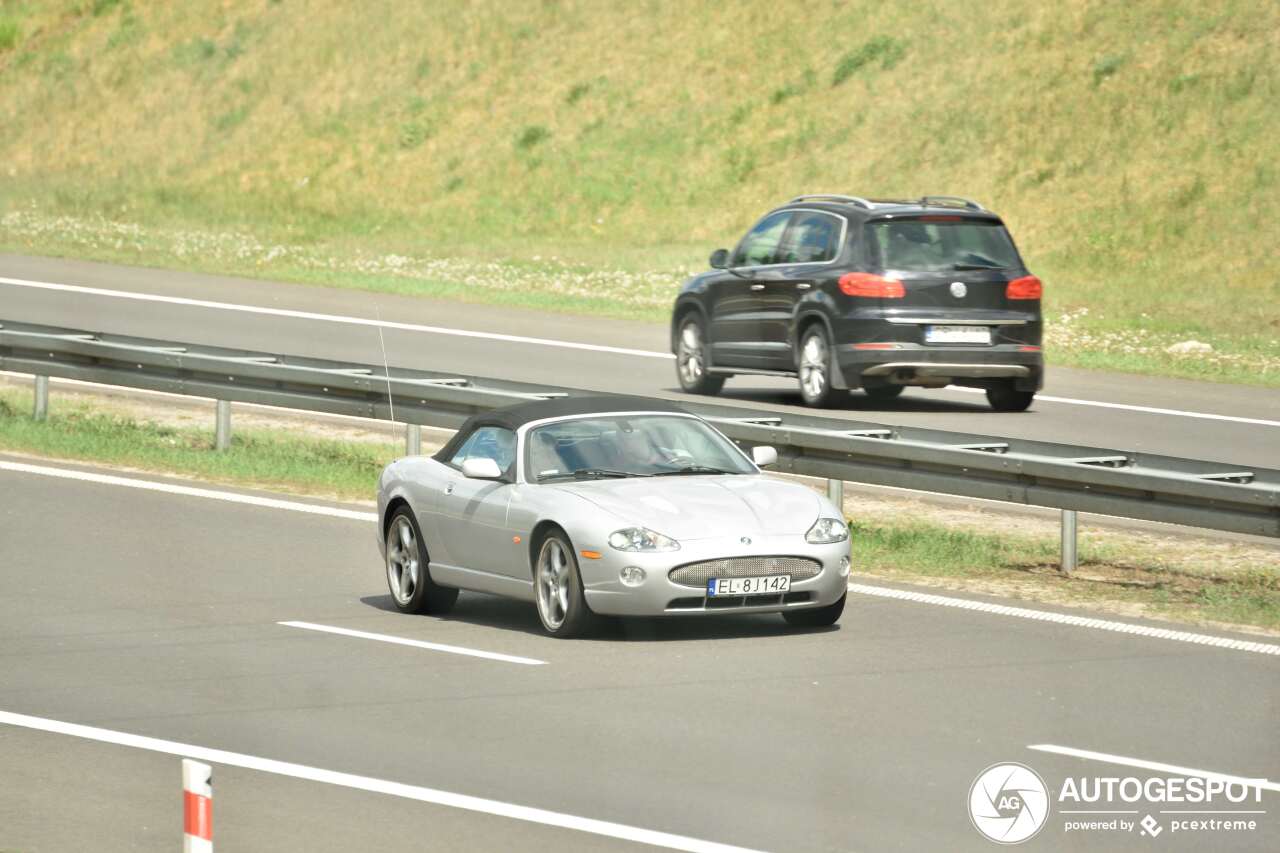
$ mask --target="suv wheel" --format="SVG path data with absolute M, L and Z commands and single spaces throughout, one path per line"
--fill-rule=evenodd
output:
M 808 406 L 823 407 L 831 405 L 834 400 L 835 392 L 831 385 L 830 377 L 831 361 L 831 348 L 822 325 L 816 324 L 809 327 L 804 333 L 801 341 L 798 368 L 799 387 L 804 401 Z
M 1006 382 L 986 389 L 986 395 L 989 403 L 994 410 L 1004 412 L 1021 412 L 1027 410 L 1031 404 L 1035 395 L 1035 391 L 1017 391 L 1012 382 Z
M 693 313 L 681 323 L 677 340 L 676 367 L 678 379 L 682 389 L 689 393 L 713 395 L 719 393 L 723 386 L 726 377 L 711 375 L 707 371 L 706 346 L 703 326 L 699 314 Z

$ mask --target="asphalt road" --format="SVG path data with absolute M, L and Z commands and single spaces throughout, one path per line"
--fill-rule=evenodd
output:
M 368 320 L 393 321 L 476 333 L 471 337 L 424 330 L 384 329 L 388 360 L 393 364 L 533 382 L 680 398 L 663 325 L 600 320 L 308 286 L 11 255 L 0 257 L 0 277 Z M 894 403 L 877 404 L 856 393 L 840 411 L 855 419 L 1194 457 L 1243 466 L 1280 467 L 1280 391 L 1211 383 L 1109 374 L 1050 367 L 1045 390 L 1029 413 L 991 413 L 982 395 L 955 389 L 936 391 L 910 390 Z M 382 355 L 377 326 L 15 285 L 0 281 L 0 318 L 208 344 L 377 363 Z M 729 381 L 721 399 L 757 410 L 799 406 L 793 381 L 742 376 Z M 551 344 L 498 338 L 494 335 L 541 339 Z M 559 341 L 609 349 L 555 346 Z
M 170 740 L 745 847 L 770 850 L 992 850 L 970 824 L 965 801 L 976 774 L 997 761 L 1021 761 L 1040 773 L 1053 791 L 1068 775 L 1150 775 L 1144 771 L 1027 749 L 1047 743 L 1250 777 L 1280 778 L 1280 657 L 855 594 L 837 630 L 792 633 L 775 617 L 627 622 L 581 642 L 542 637 L 532 606 L 466 593 L 448 618 L 404 617 L 390 608 L 371 522 L 0 470 L 0 711 Z M 221 850 L 569 850 L 642 849 L 613 837 L 215 763 L 214 833 Z M 173 850 L 179 842 L 179 762 L 175 756 L 0 723 L 0 850 Z M 1269 790 L 1261 798 L 1258 830 L 1221 835 L 1066 834 L 1056 815 L 1026 849 L 1275 849 L 1280 842 L 1280 796 Z M 529 666 L 281 626 L 291 619 L 540 660 Z

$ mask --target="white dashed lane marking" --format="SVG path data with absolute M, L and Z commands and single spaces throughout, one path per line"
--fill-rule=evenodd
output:
M 452 654 L 475 657 L 516 664 L 537 666 L 547 664 L 541 660 L 431 642 L 416 640 L 388 635 L 300 621 L 284 621 L 276 623 L 282 626 L 399 645 Z

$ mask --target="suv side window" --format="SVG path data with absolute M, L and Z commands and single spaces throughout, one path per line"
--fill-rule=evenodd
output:
M 791 212 L 784 211 L 768 216 L 756 225 L 743 239 L 735 252 L 731 263 L 733 267 L 767 265 L 777 263 L 781 239 L 792 216 Z
M 812 211 L 796 212 L 782 242 L 779 253 L 778 263 L 809 263 L 828 262 L 835 258 L 839 250 L 837 243 L 841 232 L 841 220 L 834 214 Z
M 476 429 L 467 439 L 448 464 L 459 468 L 466 459 L 475 458 L 486 458 L 493 459 L 504 473 L 507 473 L 515 457 L 516 436 L 513 432 L 501 427 L 489 426 Z

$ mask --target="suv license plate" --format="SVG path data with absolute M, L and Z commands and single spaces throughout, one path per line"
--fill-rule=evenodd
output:
M 950 325 L 927 325 L 925 329 L 924 339 L 926 343 L 956 343 L 991 344 L 991 328 L 986 326 Z
M 789 575 L 778 575 L 757 577 L 712 579 L 707 582 L 707 596 L 736 596 L 762 594 L 783 593 L 789 592 L 791 579 Z

